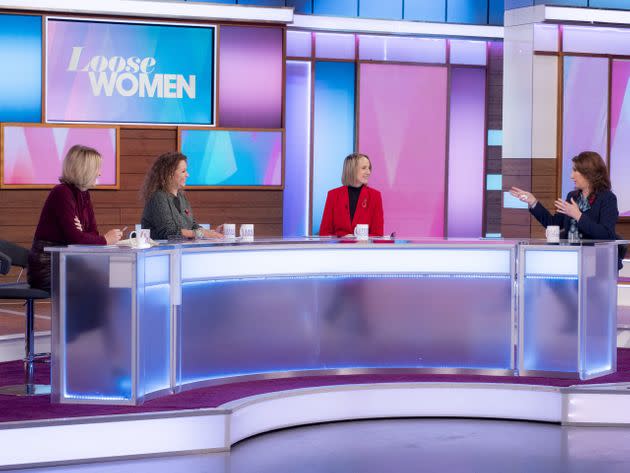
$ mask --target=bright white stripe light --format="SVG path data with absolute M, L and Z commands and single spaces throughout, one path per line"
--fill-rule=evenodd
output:
M 411 249 L 347 248 L 341 249 L 307 249 L 219 251 L 184 253 L 182 257 L 182 280 L 230 277 L 269 276 L 279 275 L 338 274 L 434 273 L 447 274 L 508 274 L 510 270 L 510 251 L 495 249 L 427 249 L 419 248 Z

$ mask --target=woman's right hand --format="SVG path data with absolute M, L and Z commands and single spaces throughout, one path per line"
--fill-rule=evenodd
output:
M 113 229 L 109 231 L 104 235 L 104 236 L 108 245 L 112 245 L 117 243 L 121 239 L 122 235 L 122 231 L 119 229 Z
M 518 199 L 523 202 L 526 202 L 531 209 L 537 202 L 536 197 L 531 193 L 527 191 L 521 189 L 517 187 L 512 187 L 510 190 L 510 194 L 514 197 Z

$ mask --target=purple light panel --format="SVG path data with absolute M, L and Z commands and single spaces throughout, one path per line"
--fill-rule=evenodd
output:
M 360 88 L 359 151 L 370 156 L 373 167 L 370 185 L 382 192 L 386 234 L 395 231 L 399 236 L 444 236 L 444 229 L 447 93 L 447 72 L 445 67 L 435 66 L 361 64 Z
M 484 41 L 458 40 L 450 40 L 450 64 L 471 65 L 476 65 L 485 66 L 487 62 L 487 43 Z
M 611 110 L 611 140 L 610 173 L 613 190 L 617 196 L 620 216 L 630 216 L 630 159 L 628 159 L 630 152 L 630 61 L 620 60 L 614 60 L 612 71 Z
M 285 170 L 285 184 L 283 198 L 283 236 L 288 237 L 309 235 L 309 225 L 310 164 L 311 100 L 311 62 L 303 61 L 287 61 L 286 68 L 286 99 L 285 103 L 286 119 Z
M 583 151 L 597 151 L 605 160 L 607 147 L 608 91 L 608 58 L 576 57 L 567 56 L 564 60 L 563 126 L 562 186 L 561 197 L 565 197 L 575 186 L 570 177 L 572 166 L 571 158 Z
M 281 28 L 261 27 L 220 26 L 219 83 L 219 112 L 218 117 L 219 125 L 223 127 L 262 128 L 282 128 L 282 106 L 283 32 Z
M 287 31 L 287 37 L 286 53 L 287 57 L 311 57 L 312 53 L 312 33 L 304 31 Z
M 453 67 L 451 71 L 450 122 L 449 140 L 448 216 L 447 237 L 482 237 L 482 232 L 484 183 L 485 120 L 486 70 L 481 68 L 461 68 Z
M 387 36 L 359 35 L 359 58 L 362 60 L 374 60 L 404 62 L 431 63 L 443 64 L 446 60 L 446 40 L 441 39 Z
M 317 58 L 322 59 L 343 59 L 354 60 L 356 52 L 355 38 L 355 34 L 323 33 L 319 33 L 315 33 L 315 53 Z

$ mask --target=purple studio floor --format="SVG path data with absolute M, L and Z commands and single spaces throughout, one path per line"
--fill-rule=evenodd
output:
M 64 465 L 115 459 L 125 459 L 178 454 L 223 454 L 231 451 L 233 445 L 258 434 L 286 428 L 337 421 L 394 418 L 472 418 L 537 421 L 581 429 L 587 426 L 628 427 L 630 421 L 630 349 L 619 349 L 617 373 L 584 382 L 554 378 L 435 374 L 401 374 L 310 376 L 237 382 L 187 391 L 147 402 L 140 406 L 116 406 L 52 404 L 48 396 L 26 397 L 0 396 L 0 444 L 7 448 L 0 449 L 0 468 Z M 0 384 L 18 383 L 23 379 L 21 362 L 0 363 Z M 45 383 L 49 380 L 48 364 L 37 364 L 37 382 Z

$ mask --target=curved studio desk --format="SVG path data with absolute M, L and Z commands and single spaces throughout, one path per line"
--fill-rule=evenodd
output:
M 308 373 L 357 373 L 378 370 L 432 370 L 514 375 L 539 374 L 587 379 L 615 371 L 616 270 L 616 242 L 584 242 L 580 245 L 547 245 L 539 241 L 440 240 L 357 243 L 347 244 L 335 239 L 304 239 L 300 240 L 257 240 L 251 243 L 198 243 L 166 244 L 143 250 L 113 247 L 77 246 L 49 248 L 53 255 L 52 400 L 70 403 L 138 404 L 147 399 L 205 385 L 264 376 L 280 377 Z

